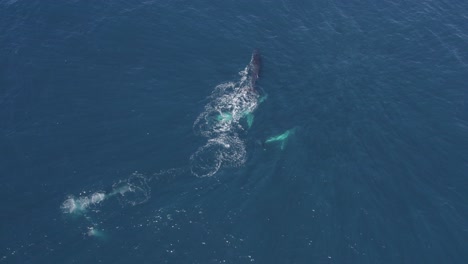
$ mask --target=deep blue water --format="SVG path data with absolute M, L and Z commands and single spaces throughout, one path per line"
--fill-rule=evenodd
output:
M 0 9 L 0 263 L 464 263 L 468 262 L 468 43 L 468 2 L 459 0 L 389 1 L 245 1 L 47 1 L 1 0 Z M 237 107 L 239 90 L 221 90 L 229 84 L 242 88 L 240 72 L 249 64 L 253 48 L 260 49 L 263 65 L 255 90 L 268 98 L 260 104 L 259 97 L 252 98 L 254 121 L 249 129 L 243 117 L 238 122 L 221 120 L 221 124 L 232 124 L 227 132 L 200 131 L 197 120 L 225 95 L 230 106 Z M 287 131 L 293 132 L 284 142 L 264 143 L 269 138 Z M 214 172 L 211 177 L 197 177 L 192 171 Z

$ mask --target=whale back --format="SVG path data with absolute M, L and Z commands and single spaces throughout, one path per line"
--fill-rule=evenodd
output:
M 250 64 L 251 78 L 251 83 L 253 89 L 254 87 L 256 82 L 259 77 L 261 66 L 261 59 L 260 54 L 258 49 L 255 49 L 252 54 L 252 56 Z

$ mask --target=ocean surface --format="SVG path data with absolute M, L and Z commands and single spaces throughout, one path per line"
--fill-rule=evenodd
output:
M 200 1 L 159 0 L 155 1 L 76 1 L 0 0 L 0 263 L 390 263 L 468 263 L 468 53 L 468 2 L 460 0 L 384 1 L 331 0 L 301 1 L 274 0 Z M 261 64 L 252 55 L 258 48 Z M 256 66 L 261 66 L 258 81 L 255 75 Z

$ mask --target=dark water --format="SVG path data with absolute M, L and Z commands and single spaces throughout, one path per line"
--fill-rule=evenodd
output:
M 156 1 L 1 1 L 0 6 L 0 263 L 448 263 L 468 263 L 468 237 L 468 2 L 464 1 Z M 254 121 L 250 130 L 241 119 L 226 132 L 200 131 L 196 123 L 210 105 L 226 95 L 235 108 L 238 101 L 230 100 L 240 92 L 219 90 L 230 82 L 237 88 L 254 48 L 260 48 L 263 66 L 257 88 L 269 97 L 262 104 L 254 97 Z M 284 142 L 263 143 L 270 137 L 289 131 L 293 132 Z M 216 172 L 212 177 L 195 177 L 194 170 Z

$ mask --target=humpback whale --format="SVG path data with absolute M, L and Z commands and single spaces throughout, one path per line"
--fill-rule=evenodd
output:
M 261 59 L 259 49 L 254 49 L 252 53 L 250 63 L 239 73 L 242 77 L 238 87 L 234 91 L 232 101 L 229 102 L 230 106 L 218 112 L 214 120 L 223 123 L 228 123 L 237 122 L 238 119 L 245 118 L 248 129 L 252 126 L 254 119 L 253 111 L 255 110 L 258 104 L 266 100 L 267 96 L 266 94 L 256 87 L 256 83 L 259 77 L 261 68 Z M 233 110 L 232 106 L 235 106 Z
M 281 134 L 274 136 L 270 137 L 264 141 L 265 144 L 275 142 L 281 142 L 280 149 L 283 150 L 289 137 L 290 136 L 295 133 L 296 129 L 295 126 L 294 128 L 287 130 Z
M 250 63 L 249 71 L 251 78 L 251 83 L 252 89 L 254 89 L 256 82 L 259 77 L 259 75 L 261 67 L 261 59 L 260 54 L 258 49 L 255 49 L 252 54 L 251 60 Z

